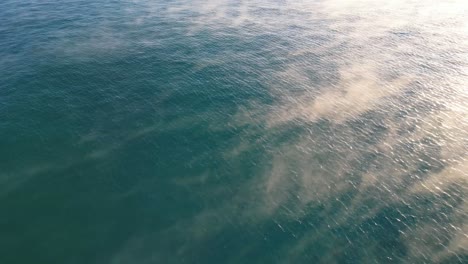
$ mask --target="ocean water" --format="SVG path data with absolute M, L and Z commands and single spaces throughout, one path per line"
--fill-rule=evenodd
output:
M 173 263 L 468 263 L 468 4 L 463 0 L 373 0 L 247 1 L 215 0 L 94 0 L 1 0 L 0 13 L 0 263 L 126 264 Z

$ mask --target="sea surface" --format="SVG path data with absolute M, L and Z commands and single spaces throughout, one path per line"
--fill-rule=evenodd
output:
M 464 0 L 298 0 L 191 0 L 0 0 L 0 263 L 120 264 L 229 263 L 468 263 L 468 3 Z

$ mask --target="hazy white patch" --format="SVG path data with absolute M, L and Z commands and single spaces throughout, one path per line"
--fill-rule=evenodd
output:
M 441 193 L 448 189 L 451 185 L 456 184 L 467 191 L 468 191 L 468 160 L 465 160 L 460 163 L 446 168 L 439 173 L 431 175 L 429 178 L 424 180 L 413 186 L 410 190 L 413 193 L 427 193 L 425 192 L 434 193 Z
M 438 263 L 442 263 L 450 259 L 461 262 L 460 256 L 466 255 L 468 252 L 468 223 L 466 222 L 466 218 L 468 210 L 468 202 L 464 201 L 461 207 L 456 208 L 455 212 L 450 214 L 449 216 L 444 214 L 447 218 L 439 222 L 435 221 L 435 220 L 429 223 L 419 225 L 413 229 L 409 230 L 407 234 L 403 237 L 408 249 L 408 255 L 407 259 L 417 262 L 422 260 L 434 262 Z
M 248 142 L 245 140 L 240 142 L 236 145 L 236 146 L 224 153 L 223 154 L 223 155 L 225 159 L 229 159 L 238 157 L 242 155 L 247 151 L 251 149 L 251 143 L 253 142 Z
M 175 177 L 173 181 L 175 183 L 174 184 L 185 187 L 190 188 L 195 185 L 201 185 L 205 183 L 209 180 L 211 174 L 209 173 L 205 173 L 197 176 L 183 177 Z
M 315 98 L 309 99 L 307 95 L 304 98 L 298 97 L 289 98 L 291 102 L 286 102 L 284 111 L 282 106 L 277 106 L 281 109 L 270 118 L 269 123 L 272 125 L 297 119 L 303 119 L 309 121 L 315 121 L 321 118 L 325 118 L 338 123 L 342 122 L 355 117 L 382 104 L 382 100 L 401 91 L 410 82 L 410 78 L 400 78 L 396 80 L 388 81 L 383 81 L 377 76 L 375 67 L 371 67 L 368 63 L 361 65 L 353 65 L 348 68 L 340 70 L 340 80 L 337 86 L 321 88 L 321 92 Z
M 164 230 L 158 232 L 142 234 L 137 234 L 123 246 L 123 248 L 112 258 L 111 263 L 116 264 L 126 264 L 135 263 L 135 259 L 140 263 L 158 263 L 162 262 L 169 263 L 178 263 L 179 258 L 184 258 L 190 248 L 194 246 L 193 243 L 197 243 L 201 241 L 211 233 L 221 229 L 222 226 L 215 220 L 221 216 L 210 211 L 205 211 L 193 218 L 177 222 L 173 225 Z M 171 245 L 177 245 L 177 251 L 170 250 Z M 164 237 L 166 239 L 160 239 Z
M 40 165 L 29 166 L 27 168 L 13 172 L 3 172 L 0 176 L 0 185 L 3 192 L 7 192 L 13 189 L 32 178 L 39 174 L 46 172 L 54 168 L 53 164 L 42 164 Z
M 114 150 L 118 148 L 118 146 L 114 146 L 112 147 L 104 148 L 95 150 L 89 153 L 86 157 L 88 159 L 102 159 L 108 157 Z
M 240 218 L 236 216 L 240 211 L 228 202 L 225 206 L 203 210 L 194 216 L 185 219 L 181 219 L 164 229 L 151 233 L 137 234 L 124 245 L 120 251 L 113 256 L 111 263 L 116 264 L 126 264 L 135 263 L 135 259 L 140 263 L 180 263 L 180 259 L 186 259 L 188 255 L 195 248 L 202 247 L 199 249 L 204 250 L 203 246 L 203 242 L 219 232 L 228 225 L 239 225 Z
M 57 164 L 49 163 L 33 165 L 28 165 L 26 168 L 8 172 L 3 172 L 0 176 L 0 197 L 8 194 L 34 178 L 44 174 L 54 172 L 63 169 L 67 168 L 72 164 L 64 162 L 66 163 L 55 163 Z
M 265 180 L 264 187 L 259 189 L 265 191 L 262 195 L 265 205 L 262 209 L 269 215 L 273 213 L 275 209 L 283 204 L 287 198 L 291 190 L 294 186 L 294 179 L 287 177 L 288 172 L 287 162 L 281 159 L 281 157 L 273 158 L 273 165 L 272 169 L 268 173 Z
M 246 2 L 247 1 L 242 1 L 239 3 L 238 10 L 238 15 L 236 16 L 235 17 L 232 22 L 233 26 L 240 26 L 251 19 L 251 17 L 249 13 L 249 7 Z
M 92 131 L 88 133 L 80 136 L 80 138 L 77 143 L 79 144 L 83 144 L 91 142 L 98 140 L 100 136 L 98 132 L 94 131 Z

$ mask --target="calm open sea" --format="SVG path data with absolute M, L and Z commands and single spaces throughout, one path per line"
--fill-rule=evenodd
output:
M 228 263 L 468 263 L 468 5 L 466 0 L 348 0 L 250 0 L 154 0 L 1 0 L 0 5 L 0 263 L 121 264 Z

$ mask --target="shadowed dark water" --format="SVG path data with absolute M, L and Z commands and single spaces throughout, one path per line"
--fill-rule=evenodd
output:
M 465 1 L 373 1 L 369 0 L 259 1 L 170 1 L 2 0 L 0 10 L 0 263 L 107 263 L 114 264 L 147 263 L 468 263 L 468 88 L 468 10 Z

